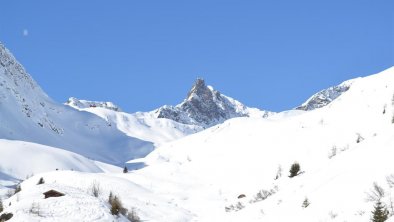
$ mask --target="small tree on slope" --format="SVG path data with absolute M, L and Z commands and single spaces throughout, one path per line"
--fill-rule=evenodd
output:
M 305 198 L 305 200 L 303 202 L 302 206 L 303 208 L 307 208 L 310 204 L 309 200 L 307 199 L 309 198 Z
M 300 170 L 300 164 L 296 162 L 293 164 L 292 165 L 289 172 L 290 172 L 290 176 L 289 177 L 291 178 L 297 176 Z
M 41 177 L 38 182 L 37 185 L 40 185 L 45 183 L 45 179 L 44 181 L 43 177 Z
M 0 197 L 0 214 L 4 209 L 2 200 Z
M 373 213 L 371 220 L 373 222 L 383 222 L 387 220 L 388 218 L 389 213 L 385 206 L 379 201 L 378 200 L 374 206 L 374 211 L 372 211 L 372 215 Z
M 123 170 L 123 173 L 128 173 L 128 169 L 126 165 Z
M 113 194 L 111 190 L 108 198 L 108 203 L 111 204 L 112 204 L 113 198 Z
M 119 215 L 119 212 L 120 214 L 123 208 L 122 204 L 118 197 L 116 196 L 114 196 L 110 204 L 111 206 L 111 214 L 114 215 Z
M 15 189 L 14 194 L 19 193 L 22 189 L 20 184 L 18 184 Z

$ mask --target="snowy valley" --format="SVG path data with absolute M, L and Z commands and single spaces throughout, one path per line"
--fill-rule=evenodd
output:
M 341 84 L 319 92 L 295 109 L 276 113 L 248 107 L 208 86 L 204 80 L 198 79 L 182 103 L 175 106 L 166 105 L 150 112 L 127 113 L 111 102 L 96 102 L 71 98 L 64 104 L 57 103 L 47 96 L 39 86 L 4 46 L 0 43 L 0 196 L 2 205 L 0 215 L 13 214 L 9 221 L 186 221 L 312 221 L 346 221 L 369 222 L 378 200 L 389 210 L 388 221 L 394 221 L 394 172 L 393 158 L 394 151 L 394 67 L 373 75 L 346 81 Z M 114 195 L 122 204 L 123 212 L 113 213 Z M 44 193 L 53 190 L 59 192 L 64 196 L 44 198 Z M 300 168 L 291 175 L 290 171 L 297 163 Z M 128 166 L 128 172 L 124 171 L 123 166 Z

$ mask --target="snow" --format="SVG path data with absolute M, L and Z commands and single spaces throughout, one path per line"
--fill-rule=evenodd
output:
M 242 116 L 257 117 L 267 117 L 273 113 L 254 108 L 247 107 L 238 101 L 227 96 L 221 94 L 210 86 L 206 86 L 204 80 L 198 80 L 192 88 L 187 97 L 182 103 L 174 107 L 166 105 L 150 112 L 139 112 L 130 114 L 121 111 L 119 107 L 110 102 L 104 102 L 81 100 L 71 97 L 65 104 L 78 110 L 92 113 L 102 118 L 111 126 L 115 126 L 127 135 L 136 138 L 152 142 L 156 148 L 164 144 L 203 130 L 208 126 L 212 126 L 221 123 L 228 119 Z
M 211 86 L 206 86 L 204 79 L 197 79 L 185 100 L 176 106 L 163 106 L 155 111 L 157 118 L 162 118 L 171 119 L 177 122 L 187 124 L 200 126 L 206 128 L 222 123 L 229 119 L 239 117 L 266 117 L 274 113 L 254 108 L 249 108 L 238 101 L 222 94 Z
M 56 169 L 63 170 L 75 170 L 79 171 L 97 173 L 103 171 L 92 161 L 82 156 L 65 150 L 27 142 L 19 141 L 13 141 L 0 139 L 0 169 L 3 175 L 10 175 L 15 178 L 20 179 L 24 179 L 32 175 L 43 172 L 52 171 Z
M 89 158 L 104 162 L 121 165 L 129 159 L 143 157 L 153 150 L 153 144 L 149 142 L 127 136 L 115 127 L 111 127 L 107 122 L 95 115 L 85 112 L 81 112 L 69 107 L 55 102 L 49 98 L 6 48 L 0 42 L 0 138 L 11 140 L 18 140 L 32 142 L 60 148 L 74 152 Z
M 276 221 L 349 221 L 366 222 L 370 220 L 374 202 L 365 200 L 376 182 L 386 191 L 382 200 L 390 209 L 394 188 L 385 179 L 394 175 L 393 159 L 394 153 L 394 123 L 394 67 L 375 75 L 352 80 L 350 88 L 332 97 L 328 96 L 329 103 L 308 111 L 292 110 L 266 116 L 252 115 L 234 118 L 193 134 L 194 127 L 166 119 L 158 119 L 155 112 L 129 114 L 102 107 L 69 108 L 52 102 L 22 69 L 4 60 L 6 56 L 2 53 L 0 71 L 0 123 L 0 195 L 3 199 L 5 211 L 15 214 L 11 221 L 127 221 L 124 217 L 115 217 L 110 214 L 107 198 L 111 191 L 119 196 L 126 209 L 134 208 L 143 221 Z M 8 198 L 7 193 L 11 187 L 27 175 L 32 176 L 21 183 L 22 191 Z M 42 193 L 51 189 L 64 193 L 64 197 L 44 199 Z M 123 164 L 129 160 L 129 164 L 141 162 L 140 169 L 122 173 Z M 296 162 L 301 166 L 300 174 L 292 178 L 288 178 L 290 166 Z M 92 184 L 99 184 L 101 193 L 97 198 L 91 194 Z M 157 148 L 146 156 L 147 151 L 139 153 L 139 148 L 146 146 Z M 33 205 L 40 205 L 40 216 L 30 212 Z M 189 98 L 202 99 L 201 94 L 191 93 Z M 36 185 L 40 177 L 45 178 L 45 184 Z M 310 205 L 302 208 L 305 199 L 309 199 Z M 40 120 L 45 123 L 44 127 L 38 126 Z M 131 137 L 140 138 L 150 142 L 145 142 Z M 279 177 L 277 169 L 282 169 Z M 232 105 L 237 103 L 228 99 Z M 246 198 L 238 199 L 241 194 Z M 110 163 L 119 163 L 115 167 Z
M 166 192 L 176 197 L 179 204 L 196 213 L 198 221 L 210 221 L 214 220 L 227 221 L 329 221 L 333 220 L 338 221 L 369 221 L 373 203 L 365 201 L 366 194 L 376 180 L 387 191 L 392 191 L 385 182 L 385 177 L 394 173 L 392 162 L 394 141 L 392 120 L 394 109 L 392 102 L 394 90 L 394 67 L 379 74 L 354 81 L 351 88 L 326 107 L 307 112 L 301 111 L 289 111 L 266 118 L 236 118 L 201 132 L 167 144 L 155 150 L 144 159 L 148 166 L 133 173 L 147 178 L 148 183 L 161 184 L 152 188 L 160 192 Z M 248 203 L 260 189 L 269 190 L 276 186 L 279 191 L 264 201 L 253 204 Z M 244 193 L 248 198 L 245 209 L 236 212 L 226 213 L 223 207 L 238 203 L 236 196 Z M 287 177 L 290 166 L 295 161 L 299 162 L 304 173 L 293 179 Z M 274 180 L 278 165 L 283 168 L 283 176 L 278 180 Z M 307 196 L 312 205 L 305 209 L 301 207 L 303 201 Z M 337 150 L 336 155 L 328 158 L 334 146 Z M 358 135 L 365 139 L 357 143 Z
M 55 171 L 34 176 L 21 183 L 21 192 L 4 201 L 5 211 L 15 214 L 11 221 L 128 221 L 121 217 L 115 217 L 110 214 L 108 198 L 110 192 L 119 197 L 123 205 L 127 209 L 134 209 L 142 220 L 153 221 L 163 221 L 163 217 L 167 221 L 190 221 L 190 212 L 175 204 L 168 198 L 158 197 L 149 190 L 134 183 L 124 178 L 123 174 L 95 174 L 72 171 Z M 43 193 L 53 189 L 66 195 L 62 197 L 44 199 Z M 41 217 L 29 212 L 33 203 L 39 204 Z M 97 198 L 93 196 L 91 190 L 94 183 L 100 190 Z M 38 180 L 42 177 L 46 182 L 41 185 L 37 185 Z
M 121 109 L 116 105 L 111 102 L 90 101 L 86 100 L 78 100 L 77 98 L 71 97 L 66 103 L 66 105 L 68 105 L 72 107 L 77 109 L 92 108 L 99 107 L 111 110 L 117 111 L 121 111 Z
M 311 97 L 304 103 L 300 106 L 296 108 L 296 109 L 308 111 L 326 106 L 347 91 L 348 91 L 355 79 L 351 79 L 344 82 L 339 85 L 328 88 L 317 93 Z
M 105 202 L 88 194 L 87 192 L 81 189 L 63 185 L 52 182 L 40 185 L 23 183 L 22 186 L 22 191 L 18 193 L 6 201 L 4 202 L 5 206 L 5 212 L 12 213 L 14 215 L 10 221 L 65 221 L 116 221 L 115 217 L 111 215 Z M 55 197 L 44 199 L 43 193 L 50 190 L 56 190 L 66 195 L 62 197 Z M 37 181 L 35 181 L 37 184 L 38 178 L 34 177 Z M 118 220 L 121 221 L 128 221 L 126 220 Z
M 130 137 L 138 138 L 142 140 L 152 142 L 156 148 L 157 147 L 165 143 L 176 140 L 188 135 L 201 131 L 203 128 L 197 125 L 181 124 L 170 119 L 160 118 L 156 118 L 155 111 L 149 112 L 139 112 L 131 114 L 127 113 L 99 107 L 89 107 L 87 108 L 78 108 L 78 110 L 92 113 L 102 118 L 110 125 L 115 127 Z

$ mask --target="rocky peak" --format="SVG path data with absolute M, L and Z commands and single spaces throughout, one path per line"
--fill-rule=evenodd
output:
M 187 100 L 189 100 L 193 99 L 194 96 L 204 96 L 202 95 L 209 96 L 207 95 L 211 93 L 210 92 L 209 88 L 206 85 L 204 80 L 200 78 L 198 78 L 192 88 L 189 92 L 187 96 Z
M 172 106 L 166 106 L 159 108 L 156 112 L 158 118 L 167 118 L 185 124 L 191 124 L 206 127 L 212 126 L 225 121 L 231 118 L 249 116 L 250 112 L 250 108 L 246 107 L 241 103 L 231 98 L 221 94 L 219 91 L 214 90 L 211 86 L 207 86 L 203 79 L 199 78 L 196 81 L 189 92 L 186 99 L 180 104 L 174 107 Z

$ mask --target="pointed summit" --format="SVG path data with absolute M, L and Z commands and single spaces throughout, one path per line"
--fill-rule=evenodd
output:
M 205 80 L 201 78 L 197 78 L 193 86 L 192 91 L 196 89 L 197 90 L 202 88 L 206 88 Z
M 243 117 L 250 116 L 250 109 L 239 102 L 229 97 L 223 95 L 218 91 L 214 90 L 212 86 L 207 86 L 204 80 L 200 78 L 198 78 L 189 92 L 186 99 L 180 104 L 174 107 L 172 106 L 164 106 L 156 111 L 158 118 L 164 118 L 171 119 L 180 123 L 196 125 L 207 127 L 221 123 L 231 118 L 238 117 Z M 263 117 L 266 113 L 262 112 Z
M 208 96 L 208 95 L 210 91 L 208 87 L 206 85 L 204 79 L 200 78 L 198 78 L 195 82 L 188 94 L 186 100 L 190 101 L 191 99 L 192 101 L 193 97 L 205 95 Z

